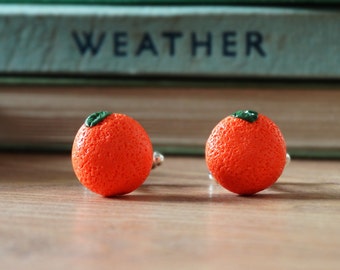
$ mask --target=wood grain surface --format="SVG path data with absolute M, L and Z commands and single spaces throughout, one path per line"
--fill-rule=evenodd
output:
M 235 196 L 208 179 L 204 158 L 199 157 L 167 157 L 164 164 L 152 172 L 145 184 L 129 195 L 115 198 L 103 198 L 84 189 L 75 178 L 71 166 L 69 155 L 0 153 L 0 269 L 324 269 L 340 269 L 340 161 L 293 160 L 275 185 L 255 196 L 247 197 Z
M 206 141 L 215 125 L 223 118 L 240 109 L 251 109 L 262 113 L 271 118 L 281 129 L 291 153 L 293 149 L 301 154 L 301 150 L 309 150 L 303 155 L 316 156 L 315 152 L 326 152 L 322 155 L 330 157 L 335 151 L 340 158 L 340 121 L 338 117 L 340 113 L 340 84 L 330 85 L 326 84 L 320 85 L 291 86 L 283 85 L 262 85 L 192 86 L 161 86 L 157 85 L 145 87 L 104 86 L 1 86 L 0 97 L 0 114 L 3 127 L 0 137 L 0 148 L 10 144 L 12 148 L 29 147 L 34 149 L 41 148 L 65 148 L 70 149 L 76 132 L 89 114 L 99 110 L 106 110 L 128 114 L 141 123 L 151 137 L 153 144 L 159 147 L 170 147 L 175 148 L 177 154 L 185 148 L 189 152 L 195 150 L 203 153 Z

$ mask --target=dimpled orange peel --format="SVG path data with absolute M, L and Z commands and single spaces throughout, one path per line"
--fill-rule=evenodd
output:
M 75 137 L 72 149 L 72 163 L 74 171 L 79 181 L 88 189 L 103 196 L 107 197 L 126 194 L 131 192 L 138 188 L 145 181 L 149 174 L 153 165 L 153 151 L 152 144 L 148 135 L 142 126 L 135 120 L 127 115 L 102 111 L 91 114 L 80 128 Z
M 286 163 L 286 144 L 283 136 L 277 125 L 267 117 L 254 111 L 246 110 L 244 111 L 238 111 L 220 121 L 214 128 L 206 143 L 205 153 L 207 166 L 210 172 L 217 182 L 229 191 L 242 195 L 251 195 L 265 189 L 275 183 L 282 173 Z

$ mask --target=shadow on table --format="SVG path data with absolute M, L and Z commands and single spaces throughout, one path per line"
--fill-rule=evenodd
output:
M 123 200 L 132 201 L 166 202 L 172 203 L 181 202 L 215 202 L 220 203 L 253 200 L 335 200 L 340 200 L 340 183 L 326 182 L 324 183 L 277 183 L 270 187 L 269 189 L 251 196 L 240 196 L 232 193 L 219 187 L 215 186 L 218 191 L 216 192 L 208 185 L 163 185 L 159 184 L 153 185 L 145 185 L 139 188 L 138 192 L 129 194 L 128 196 L 115 197 Z
M 305 200 L 340 200 L 340 183 L 333 182 L 313 183 L 300 182 L 296 183 L 277 183 L 272 186 L 270 190 L 276 192 L 274 193 L 262 195 L 260 194 L 257 196 L 263 197 L 267 197 L 275 199 Z

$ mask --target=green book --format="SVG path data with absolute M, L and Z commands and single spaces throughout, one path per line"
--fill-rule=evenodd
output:
M 106 6 L 72 5 L 17 5 L 1 4 L 0 10 L 0 73 L 7 75 L 12 74 L 34 74 L 47 75 L 55 74 L 125 76 L 182 76 L 275 78 L 340 79 L 340 9 L 330 8 L 325 9 L 280 7 L 184 6 Z
M 335 4 L 340 3 L 340 0 L 18 0 L 12 1 L 4 0 L 0 0 L 0 3 L 15 3 L 38 4 L 90 4 L 99 5 L 103 4 L 116 5 L 206 5 L 221 4 L 226 5 L 230 4 L 235 5 L 244 5 L 248 4 L 263 5 L 302 5 L 316 5 L 314 4 L 320 5 Z

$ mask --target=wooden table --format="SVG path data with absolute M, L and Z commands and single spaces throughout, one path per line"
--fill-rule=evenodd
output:
M 200 157 L 168 157 L 163 165 L 152 173 L 143 186 L 129 195 L 116 198 L 103 198 L 84 189 L 75 178 L 71 167 L 69 154 L 32 154 L 0 153 L 0 269 L 196 269 L 340 269 L 340 161 L 293 160 L 277 183 L 271 188 L 255 196 L 243 197 L 231 194 L 208 179 L 204 159 Z

